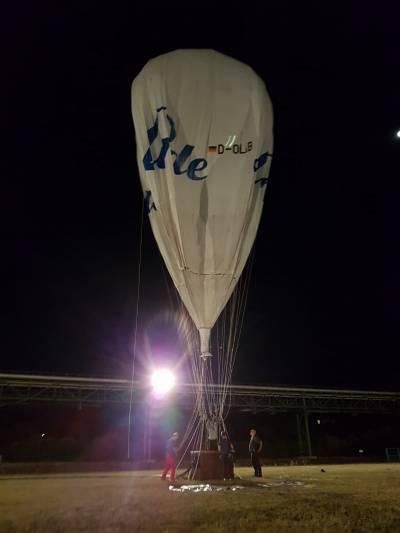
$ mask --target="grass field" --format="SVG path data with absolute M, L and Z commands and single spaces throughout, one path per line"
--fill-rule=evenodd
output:
M 209 533 L 298 531 L 303 532 L 400 532 L 400 464 L 372 464 L 368 465 L 328 465 L 323 473 L 320 466 L 265 467 L 263 481 L 271 484 L 269 488 L 257 488 L 250 468 L 239 468 L 236 472 L 242 479 L 235 480 L 236 485 L 242 483 L 247 487 L 241 490 L 199 493 L 179 493 L 168 490 L 169 483 L 159 480 L 159 472 L 151 471 L 90 474 L 69 474 L 0 476 L 0 532 L 7 532 L 144 532 L 205 532 Z M 284 479 L 289 480 L 288 484 L 281 484 Z

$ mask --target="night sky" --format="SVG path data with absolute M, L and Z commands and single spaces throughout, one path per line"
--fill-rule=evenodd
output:
M 344 387 L 399 390 L 400 262 L 398 227 L 400 142 L 394 136 L 400 125 L 400 65 L 399 14 L 385 3 L 351 2 L 263 2 L 264 8 L 227 6 L 219 11 L 211 3 L 195 8 L 141 9 L 116 3 L 81 2 L 74 7 L 48 2 L 19 4 L 4 18 L 1 96 L 2 122 L 6 127 L 4 183 L 2 189 L 5 265 L 12 269 L 4 274 L 4 295 L 9 294 L 16 271 L 16 302 L 3 299 L 1 370 L 120 377 L 130 377 L 131 342 L 135 317 L 142 194 L 138 176 L 130 101 L 131 82 L 148 59 L 177 48 L 213 48 L 247 63 L 265 80 L 275 112 L 275 150 L 262 221 L 259 230 L 245 322 L 233 382 Z M 138 340 L 139 361 L 146 336 L 155 351 L 176 349 L 170 285 L 147 220 L 145 220 Z

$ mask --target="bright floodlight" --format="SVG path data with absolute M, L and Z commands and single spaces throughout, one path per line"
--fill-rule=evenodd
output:
M 399 138 L 400 138 L 400 130 L 398 130 L 396 134 L 396 137 Z
M 175 377 L 171 371 L 167 369 L 159 369 L 154 372 L 152 376 L 151 381 L 154 392 L 158 395 L 163 395 L 169 392 L 173 387 L 175 383 Z

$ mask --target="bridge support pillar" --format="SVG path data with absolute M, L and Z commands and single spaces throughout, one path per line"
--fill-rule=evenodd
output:
M 301 413 L 297 413 L 296 416 L 297 427 L 298 447 L 299 455 L 302 456 L 306 455 L 310 457 L 312 456 L 312 445 L 308 418 L 309 414 L 305 408 Z M 306 449 L 304 448 L 306 443 Z
M 310 434 L 308 416 L 308 414 L 305 410 L 304 414 L 305 428 L 307 442 L 307 446 L 308 456 L 311 457 L 312 455 L 312 450 L 311 439 Z
M 304 456 L 304 446 L 302 432 L 302 415 L 298 413 L 296 415 L 297 428 L 298 446 L 298 452 L 300 456 Z

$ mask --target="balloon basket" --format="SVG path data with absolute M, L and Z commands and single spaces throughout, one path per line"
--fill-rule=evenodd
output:
M 199 451 L 191 451 L 191 457 L 192 471 L 190 479 L 202 481 L 209 480 L 223 480 L 223 465 L 218 451 L 210 450 L 201 450 Z

